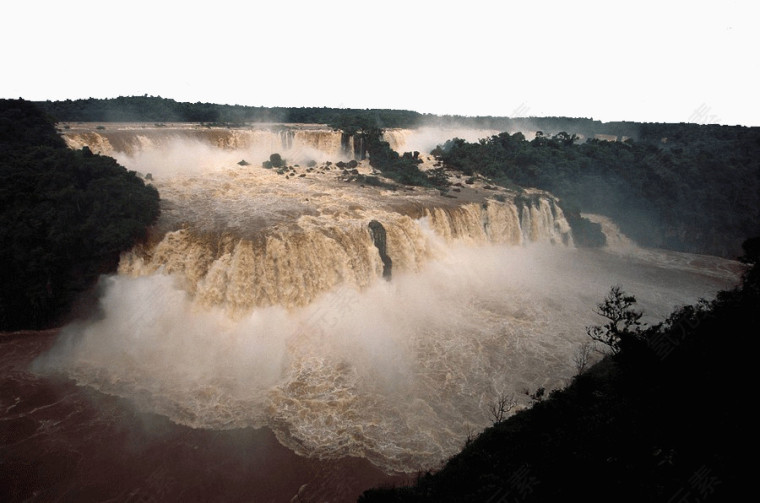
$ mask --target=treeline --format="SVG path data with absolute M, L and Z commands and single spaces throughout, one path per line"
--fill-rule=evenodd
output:
M 576 135 L 563 132 L 550 136 L 538 132 L 533 140 L 528 141 L 522 133 L 502 133 L 472 144 L 460 139 L 451 139 L 433 151 L 445 166 L 471 174 L 480 174 L 501 183 L 540 188 L 551 192 L 561 198 L 564 206 L 585 212 L 603 214 L 613 219 L 625 233 L 643 245 L 736 258 L 745 237 L 760 233 L 760 128 L 754 128 L 684 124 L 641 124 L 638 139 L 614 142 L 590 139 L 580 143 Z
M 477 117 L 425 114 L 407 110 L 330 108 L 326 107 L 265 107 L 179 102 L 172 99 L 145 95 L 100 99 L 90 98 L 86 99 L 36 102 L 38 106 L 59 122 L 193 122 L 234 125 L 267 122 L 327 124 L 348 131 L 359 124 L 380 128 L 412 128 L 422 126 L 461 127 L 507 131 L 532 131 L 538 129 L 548 133 L 570 131 L 590 138 L 597 134 L 612 135 L 620 138 L 637 137 L 640 124 L 631 122 L 615 122 L 605 123 L 594 119 L 559 117 L 503 117 L 481 116 Z
M 156 189 L 109 157 L 92 154 L 87 148 L 77 151 L 70 150 L 59 136 L 51 120 L 32 103 L 21 100 L 0 100 L 0 262 L 0 330 L 39 328 L 58 322 L 67 312 L 76 296 L 91 287 L 100 274 L 115 270 L 120 253 L 145 236 L 147 226 L 155 221 L 159 213 L 159 196 Z
M 35 102 L 39 108 L 59 122 L 193 122 L 236 125 L 246 123 L 269 122 L 327 124 L 348 131 L 360 124 L 380 128 L 409 128 L 428 126 L 486 129 L 514 132 L 542 131 L 548 136 L 564 131 L 587 139 L 599 135 L 623 141 L 629 139 L 645 141 L 671 137 L 723 135 L 724 127 L 715 125 L 644 123 L 626 121 L 604 122 L 590 118 L 469 116 L 424 114 L 410 110 L 333 108 L 327 107 L 271 107 L 179 102 L 172 99 L 145 95 L 101 99 L 91 98 L 85 99 Z
M 592 138 L 597 135 L 610 136 L 620 140 L 624 140 L 629 138 L 638 139 L 641 123 L 627 121 L 605 122 L 588 118 L 560 117 L 531 117 L 467 116 L 423 114 L 418 123 L 420 126 L 485 129 L 514 132 L 523 132 L 542 131 L 546 134 L 554 134 L 564 131 L 579 135 L 585 138 Z
M 613 351 L 588 370 L 575 359 L 578 374 L 568 387 L 546 394 L 542 388 L 530 393 L 533 406 L 506 418 L 512 402 L 496 396 L 491 408 L 494 424 L 475 438 L 466 439 L 464 448 L 438 471 L 421 474 L 411 486 L 368 490 L 358 499 L 362 503 L 395 502 L 515 502 L 580 501 L 653 502 L 740 501 L 750 482 L 744 475 L 742 452 L 746 451 L 747 431 L 741 427 L 749 412 L 744 387 L 746 369 L 738 345 L 760 329 L 760 237 L 745 242 L 745 258 L 751 265 L 738 288 L 719 293 L 715 300 L 677 309 L 663 322 L 649 328 L 638 324 L 640 313 L 635 310 L 635 299 L 614 288 L 598 309 L 606 324 L 588 329 L 589 335 L 610 335 L 601 346 Z
M 198 122 L 219 125 L 235 125 L 266 122 L 328 124 L 351 123 L 355 122 L 370 123 L 377 127 L 386 128 L 402 128 L 413 127 L 422 115 L 414 111 L 381 109 L 343 109 L 323 107 L 262 107 L 179 102 L 171 99 L 147 96 L 122 97 L 107 99 L 88 99 L 36 102 L 39 107 L 59 122 Z

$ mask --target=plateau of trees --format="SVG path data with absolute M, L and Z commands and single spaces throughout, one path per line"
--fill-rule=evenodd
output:
M 740 253 L 741 243 L 746 236 L 760 234 L 760 128 L 752 128 L 687 124 L 639 124 L 638 141 L 605 141 L 591 138 L 581 143 L 576 135 L 562 132 L 550 137 L 539 132 L 529 142 L 522 133 L 502 133 L 470 143 L 456 137 L 433 150 L 444 166 L 491 178 L 497 182 L 547 190 L 558 196 L 571 215 L 582 212 L 603 214 L 613 219 L 624 233 L 643 245 L 724 256 L 734 258 Z
M 414 111 L 382 109 L 344 109 L 324 107 L 256 107 L 252 106 L 178 102 L 172 99 L 146 95 L 103 99 L 88 99 L 35 102 L 41 109 L 59 122 L 198 122 L 213 125 L 240 125 L 246 123 L 277 122 L 286 123 L 335 124 L 352 124 L 358 121 L 382 128 L 413 127 L 422 115 Z
M 100 99 L 96 98 L 35 102 L 58 122 L 198 122 L 217 125 L 235 125 L 253 122 L 267 122 L 333 124 L 337 129 L 348 130 L 360 122 L 381 128 L 406 128 L 422 126 L 465 127 L 506 131 L 529 131 L 539 129 L 548 133 L 563 131 L 573 131 L 591 138 L 597 133 L 622 137 L 636 137 L 640 124 L 629 122 L 618 122 L 606 123 L 588 118 L 548 117 L 507 117 L 422 114 L 414 111 L 386 109 L 362 109 L 319 107 L 264 107 L 194 102 L 178 102 L 172 99 L 156 96 L 142 95 Z
M 146 236 L 146 228 L 155 221 L 159 213 L 159 194 L 152 185 L 148 185 L 134 172 L 128 171 L 112 158 L 94 154 L 87 148 L 77 151 L 70 150 L 57 133 L 51 119 L 30 102 L 22 100 L 0 100 L 0 260 L 0 329 L 7 330 L 44 327 L 56 323 L 65 315 L 77 296 L 91 287 L 100 274 L 114 271 L 121 253 Z
M 387 502 L 604 501 L 739 501 L 750 481 L 744 477 L 742 452 L 746 451 L 747 430 L 741 427 L 749 414 L 746 391 L 749 363 L 741 354 L 740 344 L 760 330 L 760 237 L 744 241 L 742 260 L 749 264 L 738 287 L 718 293 L 716 299 L 678 308 L 665 320 L 649 327 L 640 326 L 634 297 L 616 286 L 596 308 L 606 323 L 588 329 L 591 341 L 606 350 L 607 356 L 587 369 L 587 350 L 574 360 L 579 373 L 566 388 L 554 390 L 527 408 L 510 415 L 513 401 L 501 394 L 489 409 L 494 424 L 478 435 L 469 433 L 462 451 L 450 458 L 440 469 L 420 474 L 409 486 L 368 490 L 359 498 L 360 503 Z

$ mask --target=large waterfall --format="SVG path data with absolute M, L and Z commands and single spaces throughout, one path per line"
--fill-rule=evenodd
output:
M 363 290 L 383 275 L 383 260 L 373 241 L 368 225 L 371 220 L 380 224 L 386 233 L 387 253 L 393 263 L 393 273 L 419 272 L 437 253 L 435 242 L 440 238 L 477 244 L 494 243 L 517 245 L 535 241 L 570 243 L 569 228 L 553 199 L 544 196 L 525 206 L 493 201 L 450 208 L 423 208 L 423 218 L 413 219 L 407 215 L 385 211 L 359 211 L 355 216 L 336 219 L 333 215 L 299 217 L 289 224 L 267 228 L 250 237 L 242 237 L 233 231 L 210 233 L 188 227 L 166 233 L 158 242 L 136 248 L 122 257 L 119 272 L 126 275 L 143 275 L 155 273 L 180 274 L 184 279 L 187 291 L 206 305 L 218 305 L 245 312 L 255 307 L 278 305 L 289 307 L 306 305 L 323 293 L 341 285 Z
M 531 403 L 525 392 L 560 387 L 574 375 L 572 352 L 586 340 L 584 326 L 598 322 L 591 309 L 616 282 L 635 295 L 651 319 L 666 315 L 673 307 L 711 294 L 737 279 L 724 261 L 703 259 L 693 268 L 668 268 L 669 254 L 655 264 L 616 253 L 575 249 L 567 223 L 554 197 L 538 191 L 512 192 L 475 183 L 447 198 L 433 190 L 366 186 L 332 163 L 345 158 L 340 134 L 306 129 L 285 134 L 253 131 L 146 128 L 135 127 L 118 130 L 66 131 L 68 143 L 115 155 L 127 168 L 150 174 L 162 197 L 162 216 L 147 242 L 124 254 L 117 275 L 102 278 L 99 313 L 65 328 L 55 348 L 36 362 L 39 371 L 60 371 L 84 385 L 132 400 L 139 407 L 196 428 L 269 427 L 283 445 L 305 456 L 333 458 L 351 455 L 365 457 L 383 469 L 406 471 L 431 468 L 460 449 L 466 437 L 490 424 L 489 405 L 501 393 L 512 393 L 522 407 Z M 265 158 L 274 151 L 293 156 L 299 148 L 320 163 L 313 167 L 293 166 L 277 171 L 237 163 L 242 159 Z M 363 161 L 356 169 L 368 175 L 373 169 Z
M 95 126 L 91 124 L 68 125 L 64 137 L 69 146 L 76 149 L 87 146 L 94 152 L 122 159 L 126 157 L 134 158 L 142 154 L 159 153 L 166 154 L 179 143 L 197 148 L 244 152 L 252 155 L 250 159 L 258 164 L 267 159 L 271 153 L 279 153 L 295 162 L 330 160 L 334 161 L 347 160 L 354 157 L 354 137 L 343 138 L 341 133 L 325 126 L 287 126 L 274 124 L 267 126 L 239 128 L 209 127 L 192 124 L 174 124 L 155 126 L 132 124 L 110 124 L 106 126 Z
M 64 137 L 69 146 L 76 149 L 87 146 L 93 151 L 121 159 L 128 157 L 134 158 L 149 151 L 167 153 L 171 152 L 170 148 L 178 142 L 193 144 L 196 148 L 209 147 L 215 149 L 242 151 L 252 155 L 250 160 L 259 163 L 267 159 L 271 153 L 279 153 L 296 163 L 304 163 L 310 160 L 322 161 L 359 160 L 364 158 L 363 145 L 360 139 L 322 125 L 287 125 L 275 124 L 233 128 L 204 126 L 195 124 L 171 124 L 158 126 L 137 124 L 110 124 L 106 126 L 85 123 L 66 125 Z M 397 152 L 416 151 L 427 153 L 447 140 L 456 137 L 472 142 L 500 133 L 496 130 L 484 129 L 441 128 L 427 127 L 415 129 L 386 129 L 383 138 Z

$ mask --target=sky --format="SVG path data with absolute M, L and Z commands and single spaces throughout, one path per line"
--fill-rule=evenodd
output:
M 150 1 L 7 1 L 0 7 L 2 60 L 0 98 L 54 100 L 142 95 L 161 96 L 179 101 L 266 106 L 402 109 L 441 115 L 534 117 L 545 116 L 587 117 L 605 121 L 686 122 L 760 126 L 760 56 L 760 1 L 640 1 L 631 3 L 586 0 L 529 2 L 472 0 L 458 2 L 301 0 L 188 2 Z

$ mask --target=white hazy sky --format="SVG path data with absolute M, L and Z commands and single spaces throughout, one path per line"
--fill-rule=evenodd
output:
M 523 2 L 475 0 L 457 2 L 329 0 L 217 1 L 210 2 L 69 0 L 59 1 L 14 0 L 2 3 L 0 97 L 32 100 L 98 98 L 150 94 L 182 101 L 267 106 L 312 106 L 407 109 L 433 114 L 592 117 L 603 121 L 690 122 L 760 126 L 760 1 L 560 1 Z

